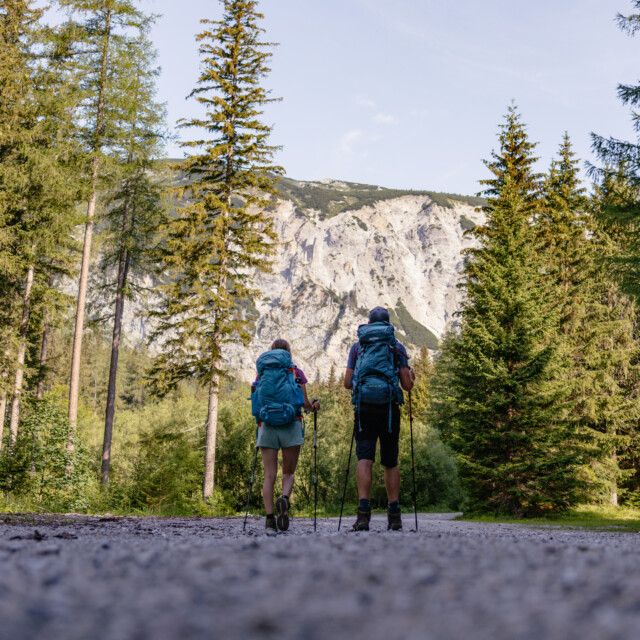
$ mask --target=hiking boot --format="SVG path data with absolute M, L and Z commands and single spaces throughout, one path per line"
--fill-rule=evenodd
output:
M 357 519 L 353 526 L 353 531 L 369 531 L 369 526 L 371 515 L 371 510 L 365 511 L 358 509 L 357 515 Z
M 388 530 L 394 531 L 398 531 L 402 530 L 402 521 L 400 508 L 396 511 L 392 511 L 388 510 Z
M 266 516 L 265 523 L 265 530 L 268 534 L 273 533 L 277 533 L 276 519 L 274 515 L 272 514 Z
M 288 497 L 283 495 L 279 497 L 276 501 L 276 508 L 277 516 L 276 521 L 278 530 L 285 531 L 289 530 L 289 501 Z

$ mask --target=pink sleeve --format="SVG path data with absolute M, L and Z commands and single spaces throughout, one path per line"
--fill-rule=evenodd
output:
M 302 385 L 307 385 L 308 381 L 303 371 L 297 367 L 294 367 L 294 374 L 296 379 L 298 383 Z

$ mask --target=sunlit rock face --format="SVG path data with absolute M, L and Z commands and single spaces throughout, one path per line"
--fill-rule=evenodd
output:
M 281 242 L 272 273 L 259 277 L 259 288 L 267 296 L 256 303 L 254 336 L 250 348 L 230 347 L 227 355 L 245 379 L 253 375 L 255 358 L 280 336 L 290 341 L 297 364 L 303 368 L 311 380 L 328 375 L 333 364 L 339 373 L 343 368 L 358 325 L 366 321 L 369 308 L 379 305 L 389 307 L 400 338 L 414 354 L 423 344 L 434 350 L 442 334 L 455 322 L 462 295 L 458 286 L 464 261 L 463 250 L 474 245 L 474 239 L 464 232 L 482 221 L 478 199 L 436 194 L 394 191 L 381 188 L 333 181 L 314 183 L 286 180 L 282 190 L 282 197 L 272 214 Z
M 226 360 L 236 376 L 252 380 L 256 357 L 278 337 L 290 340 L 296 362 L 311 380 L 328 376 L 333 364 L 339 375 L 345 366 L 349 347 L 355 340 L 357 326 L 366 321 L 369 308 L 380 305 L 389 308 L 400 339 L 414 355 L 422 345 L 436 350 L 440 337 L 456 320 L 455 312 L 459 309 L 462 293 L 458 286 L 463 266 L 464 250 L 474 245 L 474 239 L 464 232 L 483 220 L 479 199 L 431 192 L 411 192 L 337 181 L 305 182 L 284 179 L 280 191 L 281 195 L 272 213 L 280 242 L 271 273 L 258 276 L 257 288 L 266 295 L 246 310 L 254 320 L 251 345 L 229 345 L 225 350 Z M 146 303 L 128 304 L 125 316 L 125 335 L 132 344 L 144 339 L 150 330 L 144 307 L 153 306 L 152 296 Z

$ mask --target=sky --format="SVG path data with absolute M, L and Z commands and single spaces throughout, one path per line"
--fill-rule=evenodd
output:
M 540 169 L 544 169 L 554 155 L 565 130 L 569 133 L 582 160 L 591 160 L 590 132 L 632 138 L 630 115 L 615 96 L 617 83 L 637 81 L 640 40 L 622 33 L 615 23 L 616 12 L 631 12 L 631 0 L 456 0 L 261 0 L 269 40 L 278 42 L 266 84 L 281 101 L 269 106 L 263 118 L 274 127 L 273 142 L 283 147 L 276 158 L 291 178 L 311 180 L 331 178 L 386 186 L 474 194 L 487 171 L 482 162 L 496 145 L 498 125 L 512 99 L 517 103 L 533 140 L 539 143 Z M 180 118 L 199 114 L 198 104 L 185 99 L 197 80 L 199 63 L 195 38 L 201 18 L 218 18 L 221 5 L 215 0 L 142 0 L 142 5 L 161 15 L 152 33 L 162 69 L 158 93 L 167 104 L 170 126 Z M 175 158 L 184 155 L 176 140 L 169 145 L 168 154 Z

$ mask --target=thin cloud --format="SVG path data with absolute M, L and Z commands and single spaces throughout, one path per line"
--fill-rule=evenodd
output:
M 364 132 L 360 129 L 351 129 L 344 134 L 340 139 L 338 147 L 341 153 L 349 155 L 353 154 L 355 147 L 364 137 Z
M 374 109 L 376 106 L 376 102 L 367 96 L 361 95 L 357 96 L 355 101 L 357 106 L 366 109 Z
M 372 120 L 375 124 L 384 125 L 392 125 L 398 123 L 398 119 L 394 116 L 390 114 L 379 112 L 373 116 Z

